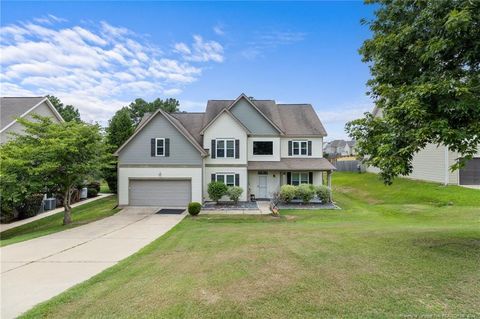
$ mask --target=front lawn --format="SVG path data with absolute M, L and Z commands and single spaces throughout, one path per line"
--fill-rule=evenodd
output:
M 206 215 L 194 218 L 188 217 L 171 231 L 126 260 L 28 312 L 25 317 L 87 318 L 94 317 L 212 318 L 368 318 L 436 316 L 473 317 L 480 313 L 480 206 L 480 191 L 402 180 L 389 187 L 383 186 L 374 174 L 334 173 L 335 199 L 342 210 L 318 211 L 282 211 L 282 217 Z
M 110 196 L 105 198 L 104 198 L 72 208 L 72 216 L 73 222 L 67 226 L 62 225 L 63 221 L 63 211 L 59 213 L 13 228 L 0 233 L 0 247 L 12 244 L 61 231 L 86 224 L 112 215 L 121 210 L 115 207 L 117 203 L 116 196 Z

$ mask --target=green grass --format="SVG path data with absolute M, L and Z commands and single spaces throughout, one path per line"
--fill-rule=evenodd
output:
M 104 180 L 102 180 L 100 186 L 100 193 L 110 193 L 110 189 L 107 182 Z
M 188 217 L 168 233 L 126 260 L 26 313 L 25 318 L 79 318 L 101 317 L 172 318 L 386 318 L 399 317 L 475 317 L 480 313 L 480 206 L 480 191 L 402 180 L 389 187 L 382 185 L 375 175 L 334 173 L 335 200 L 344 209 L 331 211 L 282 211 L 282 217 L 260 216 L 199 216 L 195 218 Z
M 119 208 L 114 209 L 117 203 L 115 196 L 110 196 L 92 202 L 81 205 L 72 209 L 72 216 L 73 222 L 67 226 L 62 225 L 63 221 L 63 211 L 59 213 L 4 231 L 0 233 L 0 247 L 16 243 L 57 232 L 76 227 L 104 218 L 112 215 L 119 211 Z

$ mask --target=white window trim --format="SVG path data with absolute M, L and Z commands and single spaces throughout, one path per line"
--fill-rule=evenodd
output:
M 252 141 L 252 155 L 255 156 L 270 156 L 270 157 L 274 155 L 274 142 L 269 140 L 255 140 L 257 141 Z M 270 154 L 255 154 L 255 150 L 254 146 L 255 142 L 268 142 L 272 143 L 272 153 Z
M 293 140 L 292 143 L 292 156 L 307 156 L 308 158 L 309 150 L 308 140 Z M 306 154 L 301 154 L 301 143 L 305 143 L 306 145 Z M 295 154 L 295 146 L 294 148 L 295 143 L 298 143 L 298 154 Z
M 299 181 L 298 185 L 299 185 L 303 184 L 301 183 L 301 179 L 300 174 L 306 174 L 307 178 L 307 183 L 302 183 L 305 184 L 310 184 L 310 176 L 309 172 L 300 172 L 297 171 L 293 172 L 289 172 L 291 173 L 291 177 L 290 184 L 293 185 L 294 185 L 293 182 L 293 174 L 299 174 L 299 178 L 298 183 Z
M 165 138 L 155 138 L 155 156 L 158 157 L 165 157 Z M 158 141 L 161 140 L 163 141 L 163 154 L 158 154 Z
M 218 158 L 235 158 L 236 150 L 235 139 L 229 138 L 223 138 L 219 139 L 215 139 L 215 157 Z M 227 156 L 227 141 L 233 141 L 233 156 L 231 157 Z M 224 146 L 223 148 L 224 152 L 224 156 L 218 156 L 218 143 L 219 141 L 223 141 L 224 142 Z
M 231 186 L 235 186 L 236 180 L 235 173 L 215 173 L 215 181 L 219 182 L 218 181 L 218 176 L 220 175 L 224 177 L 224 184 L 228 186 L 229 186 L 227 183 L 227 176 L 233 176 L 233 185 L 231 185 Z

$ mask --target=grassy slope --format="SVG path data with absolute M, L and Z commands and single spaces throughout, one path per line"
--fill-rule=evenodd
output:
M 282 219 L 265 216 L 203 216 L 186 219 L 169 233 L 130 258 L 28 312 L 26 317 L 76 318 L 103 317 L 222 318 L 305 317 L 380 318 L 413 315 L 453 315 L 480 313 L 480 274 L 478 267 L 480 260 L 480 191 L 400 180 L 386 189 L 374 175 L 336 173 L 334 180 L 337 190 L 335 198 L 344 209 L 339 211 L 283 211 Z
M 115 214 L 120 209 L 113 209 L 117 204 L 115 196 L 109 196 L 109 197 L 101 199 L 76 207 L 72 209 L 72 216 L 73 222 L 66 226 L 62 225 L 63 219 L 63 212 L 58 213 L 5 231 L 0 233 L 0 246 L 4 246 L 61 231 L 71 228 L 80 226 Z

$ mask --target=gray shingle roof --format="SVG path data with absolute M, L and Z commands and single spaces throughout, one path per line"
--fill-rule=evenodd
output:
M 283 158 L 279 161 L 249 161 L 247 168 L 249 170 L 300 170 L 304 171 L 308 170 L 312 171 L 319 170 L 334 170 L 336 169 L 327 159 L 323 158 Z
M 15 120 L 15 118 L 19 117 L 41 101 L 45 99 L 45 97 L 0 97 L 0 130 L 8 125 Z
M 183 113 L 180 112 L 176 113 L 171 113 L 171 115 L 179 121 L 189 132 L 195 139 L 199 144 L 202 144 L 202 136 L 199 134 L 203 127 L 203 123 L 204 113 Z

